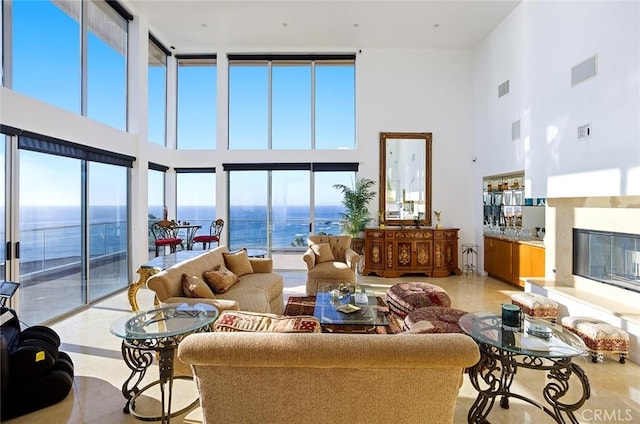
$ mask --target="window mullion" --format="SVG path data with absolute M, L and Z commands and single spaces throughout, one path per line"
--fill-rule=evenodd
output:
M 311 150 L 315 150 L 316 147 L 315 142 L 315 97 L 316 89 L 315 84 L 316 66 L 316 62 L 312 60 L 311 65 L 311 88 L 310 86 L 311 94 L 311 109 L 310 107 L 311 113 Z
M 88 68 L 88 26 L 89 6 L 89 2 L 80 2 L 81 17 L 80 22 L 80 76 L 81 86 L 80 90 L 81 97 L 81 116 L 88 116 Z
M 268 65 L 268 126 L 268 145 L 267 149 L 272 151 L 273 145 L 272 132 L 273 124 L 272 126 L 273 110 L 273 104 L 272 106 L 273 98 L 273 62 L 269 60 Z

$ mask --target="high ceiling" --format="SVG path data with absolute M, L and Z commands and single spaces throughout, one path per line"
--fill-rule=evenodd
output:
M 428 49 L 433 48 L 474 48 L 505 17 L 517 6 L 520 0 L 469 0 L 465 1 L 449 0 L 378 1 L 374 0 L 299 0 L 295 1 L 247 0 L 224 1 L 216 0 L 124 0 L 124 4 L 134 13 L 139 13 L 148 20 L 150 31 L 167 47 L 173 46 L 176 53 L 211 53 L 223 49 L 227 51 L 301 50 L 305 52 L 353 49 L 398 48 Z

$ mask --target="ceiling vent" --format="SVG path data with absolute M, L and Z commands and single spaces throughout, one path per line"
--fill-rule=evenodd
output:
M 498 98 L 499 98 L 509 93 L 509 80 L 506 81 L 498 86 Z
M 597 75 L 597 55 L 595 55 L 578 64 L 571 68 L 571 80 L 572 88 L 578 84 L 594 77 Z

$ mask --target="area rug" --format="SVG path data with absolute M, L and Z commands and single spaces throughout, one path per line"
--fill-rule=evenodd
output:
M 383 298 L 377 297 L 378 304 L 377 308 L 385 312 L 386 317 L 389 322 L 389 326 L 377 326 L 373 327 L 354 325 L 323 325 L 323 332 L 334 333 L 359 333 L 382 334 L 394 334 L 402 332 L 401 327 L 393 316 L 388 312 L 388 308 Z M 284 315 L 294 316 L 297 315 L 313 315 L 315 306 L 315 296 L 295 297 L 291 296 L 288 300 L 284 311 Z

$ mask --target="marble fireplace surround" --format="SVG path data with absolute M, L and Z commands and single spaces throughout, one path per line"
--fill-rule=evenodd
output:
M 570 315 L 585 315 L 600 319 L 622 328 L 630 333 L 630 360 L 640 364 L 640 293 L 631 291 L 572 275 L 572 250 L 573 228 L 577 228 L 635 234 L 640 234 L 640 196 L 622 196 L 618 197 L 548 198 L 545 218 L 546 232 L 545 241 L 546 257 L 545 278 L 530 278 L 525 281 L 525 290 L 545 295 L 561 303 L 559 317 Z

